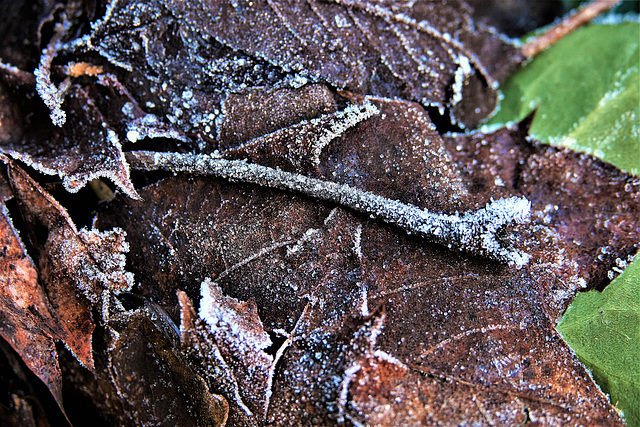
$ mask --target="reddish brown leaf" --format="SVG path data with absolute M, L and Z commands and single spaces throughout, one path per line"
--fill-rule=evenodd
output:
M 20 206 L 22 214 L 31 232 L 30 238 L 39 255 L 38 265 L 42 281 L 46 283 L 45 290 L 59 329 L 59 334 L 56 338 L 63 341 L 81 363 L 89 369 L 93 369 L 93 363 L 91 338 L 94 327 L 91 312 L 92 303 L 98 303 L 103 290 L 118 292 L 129 289 L 133 282 L 133 276 L 123 271 L 125 253 L 128 249 L 128 245 L 121 230 L 114 230 L 110 232 L 99 232 L 95 230 L 77 230 L 64 208 L 19 167 L 9 161 L 7 170 L 14 194 Z
M 3 244 L 0 261 L 0 334 L 14 349 L 19 354 L 26 364 L 49 388 L 60 406 L 62 406 L 61 378 L 54 341 L 61 337 L 61 329 L 52 311 L 46 294 L 38 281 L 38 274 L 31 259 L 25 252 L 21 240 L 13 226 L 4 202 L 11 197 L 10 190 L 3 178 L 0 184 L 2 191 L 2 216 L 0 216 L 0 240 Z
M 222 296 L 214 283 L 203 282 L 203 291 L 207 296 L 209 305 L 221 303 L 220 306 L 210 308 L 228 319 L 215 319 L 210 316 L 208 321 L 197 316 L 189 299 L 184 292 L 178 292 L 181 314 L 181 338 L 184 352 L 191 357 L 200 372 L 213 389 L 224 391 L 231 403 L 230 420 L 231 425 L 253 425 L 264 420 L 268 404 L 271 368 L 274 362 L 272 357 L 262 351 L 271 343 L 268 336 L 263 330 L 255 312 L 255 305 L 246 312 L 246 302 L 243 306 L 230 298 Z M 209 292 L 213 288 L 213 301 Z M 252 331 L 257 326 L 258 330 Z
M 255 299 L 264 329 L 287 337 L 272 380 L 267 422 L 281 425 L 308 418 L 313 423 L 345 417 L 366 423 L 394 424 L 403 420 L 431 422 L 470 418 L 485 422 L 517 422 L 528 417 L 551 423 L 579 422 L 619 423 L 619 419 L 552 325 L 572 296 L 582 286 L 598 286 L 597 278 L 611 267 L 613 260 L 595 263 L 605 242 L 612 254 L 636 252 L 638 238 L 628 228 L 638 229 L 638 188 L 633 178 L 585 156 L 526 142 L 527 125 L 486 135 L 440 139 L 416 105 L 399 102 L 381 102 L 382 114 L 361 119 L 327 143 L 315 168 L 311 149 L 284 152 L 297 135 L 285 129 L 220 154 L 245 155 L 258 163 L 305 171 L 291 156 L 307 161 L 306 173 L 324 179 L 345 182 L 391 198 L 406 200 L 434 209 L 476 209 L 490 199 L 525 194 L 533 203 L 533 224 L 511 228 L 503 238 L 531 255 L 530 264 L 518 269 L 428 243 L 330 205 L 267 189 L 260 189 L 204 178 L 172 177 L 142 190 L 146 203 L 120 200 L 99 223 L 126 227 L 134 242 L 154 242 L 132 248 L 132 266 L 142 279 L 140 290 L 175 308 L 170 290 L 177 284 L 194 299 L 199 293 L 198 283 L 212 277 L 225 294 L 241 300 Z M 243 369 L 206 355 L 213 353 L 198 343 L 209 380 L 232 396 L 236 389 L 222 379 L 242 375 Z M 386 313 L 378 338 L 365 352 L 355 337 L 372 310 L 382 305 Z M 325 131 L 331 121 L 349 119 L 333 117 L 292 126 L 313 138 Z M 411 185 L 412 179 L 449 189 L 458 199 L 439 199 L 428 185 Z M 607 228 L 592 209 L 610 205 L 615 215 L 606 207 Z M 243 393 L 264 393 L 262 380 L 249 384 Z M 380 170 L 410 176 L 385 182 Z M 569 169 L 586 178 L 578 181 L 564 174 Z M 569 218 L 581 218 L 579 227 L 567 227 Z M 236 405 L 229 417 L 242 421 Z M 440 173 L 429 181 L 424 178 L 434 168 Z M 447 181 L 461 183 L 455 191 L 445 185 Z M 454 404 L 442 413 L 435 411 L 447 402 Z M 576 253 L 583 257 L 584 267 L 574 261 Z M 387 400 L 392 406 L 386 412 L 379 409 Z M 225 366 L 223 375 L 215 374 L 215 367 Z M 554 185 L 563 191 L 541 191 Z M 401 391 L 407 399 L 390 398 Z M 559 214 L 545 211 L 557 205 Z M 573 241 L 593 242 L 581 247 Z
M 144 201 L 119 197 L 102 207 L 96 225 L 113 231 L 77 230 L 64 208 L 17 166 L 9 164 L 8 172 L 28 230 L 54 323 L 62 325 L 58 336 L 84 365 L 95 368 L 96 378 L 67 360 L 72 386 L 114 424 L 194 424 L 273 425 L 346 423 L 381 425 L 450 423 L 511 424 L 535 421 L 547 424 L 620 424 L 618 416 L 553 327 L 557 318 L 578 289 L 601 286 L 616 258 L 637 252 L 640 210 L 638 181 L 589 157 L 527 142 L 527 123 L 491 134 L 447 135 L 430 120 L 475 125 L 494 109 L 497 82 L 523 59 L 518 50 L 471 18 L 473 12 L 461 1 L 375 2 L 340 0 L 332 2 L 190 2 L 126 0 L 110 2 L 84 38 L 66 43 L 82 24 L 74 2 L 65 9 L 34 75 L 38 93 L 62 128 L 31 122 L 49 112 L 27 98 L 34 94 L 29 74 L 1 65 L 0 97 L 10 105 L 0 107 L 10 126 L 0 131 L 3 150 L 44 172 L 60 174 L 67 189 L 76 190 L 92 177 L 106 176 L 135 198 L 119 140 L 138 141 L 157 150 L 127 153 L 143 180 L 154 179 L 156 169 L 219 177 L 175 175 L 143 188 Z M 128 246 L 120 226 L 132 240 L 131 266 L 141 280 L 135 294 L 127 294 L 133 278 L 123 270 Z M 174 320 L 181 317 L 181 343 L 177 339 Z

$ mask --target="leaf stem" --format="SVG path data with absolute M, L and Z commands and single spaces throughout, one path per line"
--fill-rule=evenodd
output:
M 216 177 L 278 189 L 291 191 L 325 201 L 333 202 L 402 228 L 409 234 L 416 234 L 430 241 L 444 245 L 450 248 L 469 252 L 520 267 L 528 262 L 529 256 L 514 249 L 503 247 L 496 238 L 496 232 L 503 226 L 511 222 L 520 223 L 529 222 L 530 203 L 526 198 L 512 197 L 491 202 L 484 208 L 477 211 L 458 214 L 440 214 L 427 211 L 412 205 L 389 199 L 348 185 L 322 180 L 246 162 L 242 160 L 228 160 L 210 155 L 137 151 L 127 153 L 127 159 L 133 168 L 145 170 L 164 170 L 174 172 L 185 172 Z
M 539 36 L 526 43 L 523 47 L 523 52 L 527 57 L 531 58 L 576 29 L 617 4 L 621 0 L 595 0 L 582 7 L 575 13 L 565 18 L 559 23 L 555 25 Z

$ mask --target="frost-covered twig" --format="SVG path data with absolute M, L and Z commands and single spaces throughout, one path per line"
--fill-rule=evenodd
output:
M 400 227 L 411 234 L 416 234 L 431 241 L 445 245 L 451 248 L 466 251 L 518 266 L 526 264 L 529 259 L 528 255 L 514 249 L 503 247 L 496 238 L 496 231 L 510 222 L 523 223 L 528 221 L 530 212 L 530 202 L 525 198 L 514 197 L 491 202 L 484 208 L 477 211 L 451 215 L 434 213 L 346 185 L 312 178 L 239 160 L 228 160 L 209 155 L 150 152 L 141 151 L 127 153 L 127 159 L 134 168 L 146 170 L 162 170 L 210 175 L 231 180 L 291 191 L 321 200 L 333 202 L 382 220 Z

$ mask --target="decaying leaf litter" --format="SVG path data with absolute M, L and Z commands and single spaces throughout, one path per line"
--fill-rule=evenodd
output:
M 37 320 L 17 321 L 19 334 L 35 333 L 47 356 L 27 365 L 43 379 L 74 421 L 73 399 L 92 403 L 94 418 L 118 424 L 390 424 L 566 422 L 617 424 L 621 420 L 553 327 L 577 289 L 605 286 L 615 259 L 638 251 L 638 179 L 588 156 L 549 147 L 527 139 L 529 120 L 491 134 L 443 135 L 443 123 L 472 128 L 493 110 L 497 98 L 495 86 L 524 60 L 521 51 L 472 18 L 472 9 L 459 2 L 413 4 L 349 2 L 261 3 L 250 4 L 115 1 L 106 5 L 96 4 L 91 27 L 82 24 L 90 4 L 43 5 L 53 29 L 34 74 L 6 64 L 1 67 L 5 116 L 14 119 L 1 133 L 7 168 L 4 203 L 19 202 L 8 215 L 19 219 L 28 236 L 26 247 L 7 220 L 8 271 L 19 265 L 24 292 L 37 298 Z M 59 176 L 66 190 L 77 191 L 92 178 L 107 177 L 121 190 L 113 200 L 100 206 L 91 230 L 79 230 L 64 208 L 47 191 L 59 184 L 38 185 L 21 167 Z M 58 327 L 84 319 L 82 353 Z M 6 326 L 1 333 L 24 360 L 31 349 Z M 5 297 L 2 312 L 29 319 L 22 303 Z M 53 340 L 70 350 L 58 349 L 64 375 L 60 375 Z M 419 235 L 423 218 L 428 218 L 426 239 Z M 93 372 L 76 364 L 71 353 Z M 158 167 L 176 174 L 157 174 Z

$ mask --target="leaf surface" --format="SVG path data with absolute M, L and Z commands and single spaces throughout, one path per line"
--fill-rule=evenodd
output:
M 6 277 L 7 287 L 3 288 L 15 298 L 14 304 L 10 304 L 11 299 L 5 296 L 6 311 L 14 314 L 7 319 L 7 324 L 18 321 L 26 322 L 6 336 L 20 354 L 28 354 L 29 365 L 44 381 L 61 405 L 61 381 L 56 352 L 53 341 L 62 341 L 82 365 L 92 370 L 94 366 L 92 350 L 92 335 L 95 325 L 91 312 L 93 304 L 99 305 L 101 294 L 105 289 L 114 292 L 127 291 L 133 284 L 133 275 L 124 271 L 124 253 L 129 249 L 121 229 L 104 232 L 83 229 L 78 231 L 63 207 L 25 172 L 7 158 L 7 173 L 13 194 L 19 204 L 24 221 L 28 224 L 31 243 L 36 251 L 38 271 L 29 269 L 30 259 L 23 252 L 22 247 L 15 233 L 7 235 L 11 257 L 4 263 L 8 269 Z M 5 212 L 5 233 L 12 231 Z M 32 305 L 38 314 L 20 311 L 28 310 Z M 13 269 L 10 265 L 18 265 L 21 257 L 21 269 Z
M 591 153 L 636 175 L 640 174 L 640 136 L 637 125 L 640 114 L 640 77 L 638 73 L 640 25 L 636 22 L 624 22 L 613 25 L 591 25 L 567 37 L 540 55 L 504 84 L 505 96 L 500 111 L 490 122 L 497 123 L 518 118 L 525 114 L 535 105 L 538 109 L 530 132 L 537 138 L 584 152 Z M 626 414 L 628 422 L 638 424 L 637 414 L 639 387 L 635 379 L 640 373 L 639 362 L 620 363 L 622 355 L 637 352 L 638 344 L 633 340 L 617 339 L 623 336 L 633 337 L 635 333 L 625 333 L 625 323 L 607 317 L 628 312 L 629 301 L 604 295 L 625 293 L 628 286 L 640 280 L 640 271 L 630 267 L 624 278 L 613 280 L 602 295 L 595 291 L 577 295 L 558 327 L 580 358 L 592 371 L 596 380 Z M 629 260 L 622 256 L 606 275 L 610 280 L 620 273 Z M 605 300 L 609 311 L 602 311 Z M 610 328 L 608 334 L 603 333 L 602 328 Z
M 637 296 L 640 292 L 640 263 L 635 261 L 602 292 L 594 291 L 578 294 L 558 325 L 558 329 L 580 358 L 590 370 L 604 391 L 609 394 L 612 402 L 623 411 L 628 424 L 632 426 L 640 424 L 640 372 L 638 368 L 640 364 L 640 303 Z M 626 261 L 619 264 L 623 267 Z
M 30 111 L 42 111 L 42 106 L 37 103 L 34 78 L 31 73 L 0 69 L 0 74 L 4 74 L 6 81 L 10 86 L 6 88 L 7 100 L 15 109 L 13 116 L 21 119 L 12 127 L 13 133 L 0 140 L 0 151 L 22 161 L 40 172 L 50 175 L 57 175 L 61 178 L 66 189 L 71 192 L 77 192 L 91 180 L 103 177 L 109 178 L 123 191 L 133 197 L 138 197 L 129 179 L 129 168 L 125 161 L 118 136 L 106 123 L 104 118 L 86 92 L 81 87 L 74 85 L 67 90 L 66 106 L 69 110 L 68 122 L 61 128 L 54 126 L 47 120 L 34 120 Z
M 640 117 L 640 76 L 639 72 L 640 56 L 640 25 L 636 22 L 624 22 L 614 25 L 594 25 L 578 30 L 535 58 L 501 87 L 504 94 L 499 111 L 491 120 L 493 124 L 519 120 L 537 108 L 536 118 L 531 126 L 531 135 L 536 139 L 594 155 L 636 175 L 640 174 L 640 135 L 637 124 Z
M 30 257 L 26 254 L 21 240 L 11 221 L 5 202 L 13 196 L 7 182 L 3 179 L 0 184 L 2 191 L 2 215 L 0 219 L 0 227 L 3 246 L 0 268 L 2 272 L 0 276 L 0 311 L 1 321 L 0 334 L 16 351 L 25 362 L 29 369 L 35 373 L 48 387 L 60 406 L 62 406 L 61 373 L 59 368 L 54 340 L 61 338 L 62 332 L 45 292 L 38 280 L 38 272 Z
M 637 186 L 632 178 L 593 158 L 526 141 L 528 123 L 491 134 L 439 137 L 416 104 L 380 99 L 377 105 L 381 113 L 365 117 L 340 132 L 322 149 L 317 165 L 313 149 L 291 150 L 297 136 L 304 135 L 301 147 L 326 131 L 329 118 L 297 124 L 220 153 L 221 157 L 238 155 L 268 167 L 295 170 L 324 180 L 347 183 L 390 198 L 409 201 L 433 210 L 474 209 L 491 199 L 524 194 L 532 203 L 532 225 L 509 227 L 510 241 L 533 256 L 529 264 L 519 270 L 407 236 L 397 230 L 335 206 L 277 191 L 199 176 L 167 178 L 141 191 L 146 203 L 118 198 L 97 220 L 100 227 L 124 226 L 134 242 L 154 242 L 132 248 L 132 267 L 141 278 L 140 289 L 169 307 L 175 307 L 172 291 L 176 285 L 194 302 L 200 299 L 200 284 L 212 279 L 227 297 L 255 301 L 263 328 L 278 344 L 271 354 L 280 355 L 277 369 L 270 373 L 271 393 L 264 394 L 264 381 L 253 382 L 240 392 L 268 396 L 266 418 L 257 410 L 249 419 L 236 398 L 230 398 L 230 419 L 250 424 L 255 421 L 282 424 L 306 417 L 367 423 L 392 423 L 403 413 L 408 423 L 476 419 L 482 422 L 516 423 L 528 416 L 548 423 L 584 417 L 585 422 L 615 423 L 615 416 L 605 411 L 604 397 L 578 404 L 577 395 L 599 393 L 552 326 L 578 288 L 600 286 L 615 258 L 597 257 L 605 244 L 615 253 L 635 253 L 637 242 Z M 234 375 L 215 373 L 210 369 L 230 365 L 211 359 L 212 349 L 199 353 L 211 387 L 227 384 L 228 394 L 241 389 L 228 378 L 248 377 L 236 368 Z M 411 186 L 432 170 L 431 186 L 441 185 L 453 195 L 441 200 L 429 185 Z M 389 412 L 378 412 L 399 389 L 423 397 L 395 402 Z M 471 393 L 479 406 L 462 403 L 441 413 L 434 410 L 447 402 L 461 401 Z M 191 155 L 191 174 L 207 175 L 206 163 Z M 370 321 L 381 323 L 367 333 L 366 347 L 358 341 L 360 327 Z M 412 176 L 406 183 L 392 171 Z M 331 120 L 349 121 L 348 115 L 335 116 Z M 290 401 L 304 401 L 307 405 L 291 407 Z M 253 361 L 237 352 L 247 365 Z
M 526 422 L 619 425 L 622 421 L 553 326 L 577 290 L 602 287 L 617 259 L 638 252 L 638 180 L 590 156 L 550 147 L 528 139 L 530 118 L 492 133 L 443 134 L 456 123 L 472 126 L 492 112 L 496 86 L 522 59 L 518 50 L 473 17 L 473 10 L 462 1 L 440 2 L 192 2 L 124 0 L 96 6 L 105 15 L 87 27 L 92 12 L 65 6 L 53 19 L 53 34 L 33 75 L 2 64 L 1 98 L 10 100 L 0 111 L 9 118 L 0 138 L 12 155 L 39 169 L 53 161 L 65 184 L 106 175 L 126 192 L 99 206 L 93 230 L 77 229 L 71 215 L 24 171 L 11 167 L 10 176 L 42 281 L 56 308 L 64 307 L 65 331 L 79 330 L 69 348 L 95 375 L 61 352 L 66 391 L 86 401 L 110 424 L 236 425 L 457 423 L 516 424 Z M 43 119 L 40 132 L 31 129 L 21 110 Z M 32 81 L 45 106 L 19 94 L 34 94 Z M 140 282 L 134 285 L 124 261 Z M 95 142 L 80 131 L 90 129 Z

